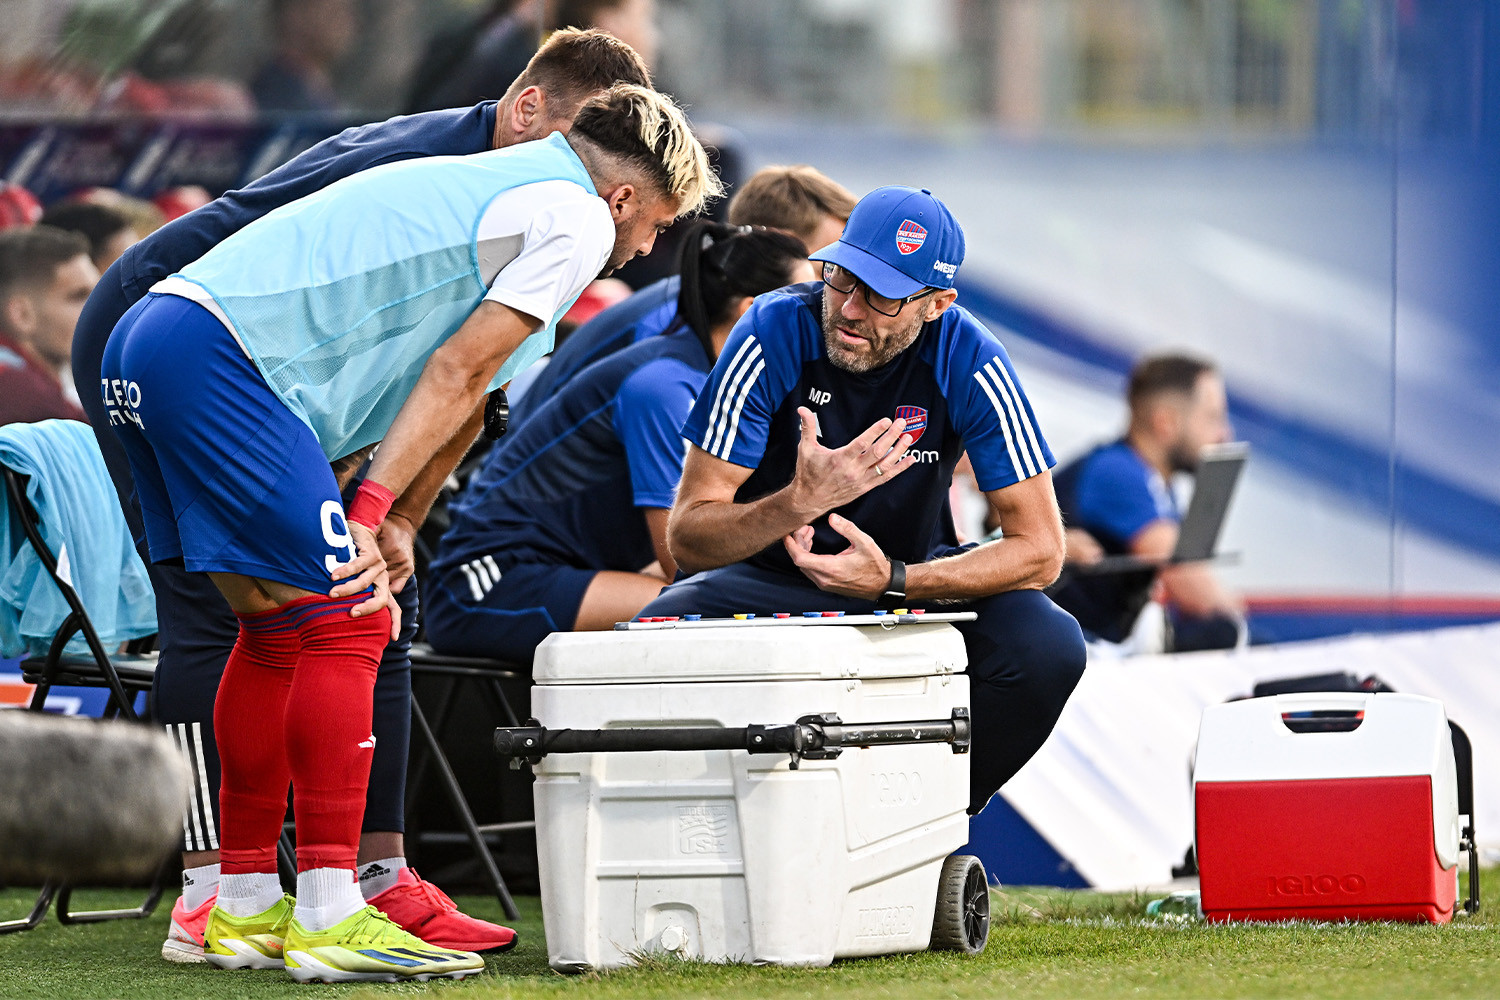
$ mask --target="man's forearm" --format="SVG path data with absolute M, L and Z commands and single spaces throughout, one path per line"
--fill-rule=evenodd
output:
M 406 518 L 414 528 L 420 528 L 445 483 L 472 446 L 483 423 L 483 405 L 474 409 L 469 418 L 418 474 L 393 504 L 391 512 Z
M 481 373 L 467 373 L 448 368 L 424 369 L 415 388 L 397 416 L 375 456 L 367 477 L 401 498 L 440 453 L 453 446 L 461 428 L 469 422 L 484 396 L 487 380 Z
M 748 503 L 713 500 L 682 504 L 673 508 L 668 531 L 668 543 L 680 569 L 692 573 L 720 567 L 748 558 L 826 512 L 810 508 L 800 501 L 791 484 L 778 491 Z
M 906 567 L 906 595 L 911 600 L 940 600 L 949 601 L 975 599 L 1009 591 L 1044 588 L 1056 579 L 1061 567 L 1062 555 L 1058 547 L 1023 537 L 1013 537 L 986 543 L 956 555 Z

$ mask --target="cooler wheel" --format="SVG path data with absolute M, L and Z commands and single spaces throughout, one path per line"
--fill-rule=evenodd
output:
M 940 876 L 930 949 L 961 952 L 968 955 L 980 955 L 986 944 L 990 921 L 989 887 L 983 865 L 977 857 L 963 855 L 952 855 L 945 859 Z

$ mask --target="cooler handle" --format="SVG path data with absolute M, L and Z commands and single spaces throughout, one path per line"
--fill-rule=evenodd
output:
M 1311 692 L 1271 696 L 1280 721 L 1286 729 L 1295 734 L 1320 733 L 1347 733 L 1355 731 L 1363 724 L 1368 707 L 1368 694 L 1363 692 Z
M 568 753 L 743 750 L 751 754 L 789 754 L 791 769 L 796 770 L 803 759 L 820 760 L 837 758 L 845 748 L 928 743 L 949 743 L 956 755 L 970 752 L 971 726 L 968 707 L 955 707 L 948 719 L 876 723 L 844 723 L 836 713 L 805 715 L 792 724 L 747 726 L 740 728 L 700 727 L 654 727 L 607 729 L 548 729 L 532 718 L 526 726 L 496 728 L 493 742 L 498 755 L 511 759 L 511 768 L 519 768 L 523 761 L 534 765 L 550 753 Z
M 1296 711 L 1369 711 L 1373 697 L 1369 692 L 1318 692 L 1275 695 L 1264 700 L 1274 703 L 1277 712 Z
M 1464 908 L 1471 915 L 1478 913 L 1480 905 L 1479 890 L 1479 859 L 1474 827 L 1473 774 L 1473 755 L 1471 743 L 1465 731 L 1450 719 L 1449 725 L 1454 752 L 1458 807 L 1463 823 L 1460 833 L 1460 849 L 1468 852 L 1468 896 Z

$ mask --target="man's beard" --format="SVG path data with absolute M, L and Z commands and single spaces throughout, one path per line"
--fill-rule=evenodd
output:
M 839 324 L 849 328 L 856 334 L 869 338 L 871 333 L 869 321 L 854 324 L 842 319 L 838 314 L 831 311 L 831 306 L 825 297 L 822 326 L 826 353 L 831 363 L 843 370 L 854 373 L 863 373 L 879 369 L 892 361 L 915 341 L 924 323 L 917 314 L 907 329 L 890 334 L 880 341 L 866 339 L 866 350 L 852 350 L 842 342 L 838 329 Z
M 635 256 L 634 249 L 628 246 L 626 237 L 622 234 L 617 233 L 616 240 L 606 264 L 596 277 L 596 281 L 608 277 L 627 263 Z

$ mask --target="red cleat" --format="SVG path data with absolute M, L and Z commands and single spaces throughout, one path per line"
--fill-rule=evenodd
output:
M 411 867 L 399 871 L 397 884 L 366 901 L 386 915 L 403 929 L 435 947 L 469 952 L 496 952 L 510 950 L 518 939 L 514 930 L 466 915 L 459 910 L 449 897 L 434 885 L 421 879 Z
M 206 962 L 203 957 L 204 945 L 204 935 L 209 914 L 217 899 L 216 892 L 194 910 L 189 911 L 184 908 L 182 897 L 178 897 L 172 910 L 168 937 L 162 946 L 161 957 L 167 961 L 180 964 L 192 964 Z

